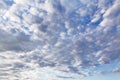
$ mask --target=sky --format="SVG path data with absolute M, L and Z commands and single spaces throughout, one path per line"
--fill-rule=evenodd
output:
M 120 22 L 120 0 L 0 0 L 0 80 L 120 80 Z

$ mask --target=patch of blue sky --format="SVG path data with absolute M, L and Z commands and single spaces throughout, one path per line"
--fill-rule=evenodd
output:
M 14 5 L 14 1 L 12 0 L 4 0 L 4 1 L 7 5 L 8 6 L 12 6 L 13 3 Z
M 103 74 L 99 75 L 91 76 L 81 79 L 82 80 L 119 80 L 120 79 L 120 75 L 119 77 L 120 73 L 109 73 L 107 74 Z
M 97 72 L 106 73 L 107 74 L 108 73 L 112 73 L 113 70 L 117 68 L 120 68 L 120 63 L 118 59 L 108 64 L 104 64 L 97 66 L 95 71 Z

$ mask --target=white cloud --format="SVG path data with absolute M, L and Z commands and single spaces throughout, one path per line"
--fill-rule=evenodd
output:
M 116 0 L 112 6 L 106 10 L 106 11 L 103 16 L 104 19 L 103 20 L 100 24 L 101 26 L 108 27 L 116 27 L 114 26 L 119 25 L 119 21 L 118 23 L 120 17 L 119 13 L 119 9 L 120 3 L 119 5 L 118 0 Z
M 91 67 L 94 72 L 96 67 L 103 65 L 109 64 L 118 59 L 118 61 L 120 57 L 119 53 L 120 49 L 119 47 L 120 41 L 119 34 L 120 36 L 120 28 L 119 17 L 120 19 L 119 10 L 119 0 L 117 0 L 112 3 L 107 3 L 110 1 L 99 0 L 98 3 L 96 1 L 92 1 L 88 0 L 89 1 L 77 0 L 68 0 L 64 1 L 64 0 L 59 1 L 51 0 L 45 0 L 44 2 L 40 3 L 35 0 L 29 0 L 31 1 L 23 0 L 14 0 L 15 3 L 8 8 L 4 7 L 4 2 L 2 1 L 3 8 L 1 9 L 5 10 L 5 14 L 2 13 L 3 16 L 0 16 L 0 23 L 1 21 L 0 28 L 1 26 L 0 33 L 0 51 L 1 53 L 0 60 L 4 60 L 5 64 L 1 61 L 2 66 L 6 66 L 7 69 L 10 64 L 10 72 L 5 72 L 10 74 L 11 78 L 15 77 L 12 71 L 16 71 L 17 68 L 18 72 L 17 78 L 24 80 L 28 78 L 32 79 L 32 78 L 37 80 L 42 79 L 38 77 L 38 75 L 42 76 L 42 74 L 46 74 L 42 80 L 51 79 L 55 78 L 53 79 L 62 80 L 56 76 L 58 76 L 62 78 L 66 77 L 67 78 L 73 77 L 73 79 L 78 78 L 78 80 L 82 76 L 87 76 L 93 73 L 90 73 Z M 47 74 L 52 73 L 51 76 Z M 97 25 L 93 25 L 94 22 Z M 11 52 L 5 52 L 9 50 Z M 42 73 L 38 72 L 42 70 Z M 31 77 L 30 73 L 33 74 Z M 98 20 L 100 22 L 97 24 Z M 78 74 L 82 74 L 80 76 Z M 94 4 L 96 3 L 99 5 Z M 9 60 L 9 62 L 6 61 Z

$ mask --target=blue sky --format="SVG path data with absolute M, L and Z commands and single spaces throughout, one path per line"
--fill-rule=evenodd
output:
M 115 80 L 113 79 L 119 80 L 120 79 L 119 74 L 120 76 L 120 73 L 116 73 L 112 74 L 114 73 L 108 73 L 110 74 L 100 75 L 92 76 L 84 78 L 83 80 Z M 81 78 L 81 80 L 82 80 L 82 79 Z
M 115 80 L 113 79 L 119 80 L 120 70 L 120 12 L 120 0 L 0 0 L 0 58 L 0 80 L 40 80 Z

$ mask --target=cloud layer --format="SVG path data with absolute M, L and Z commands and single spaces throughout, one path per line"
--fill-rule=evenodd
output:
M 87 76 L 92 74 L 93 75 L 97 73 L 112 72 L 120 72 L 120 62 L 119 64 L 120 58 L 120 22 L 119 24 L 120 18 L 120 0 L 111 1 L 113 0 L 92 0 L 94 1 L 88 0 L 49 0 L 1 0 L 0 3 L 0 42 L 0 79 L 6 80 L 8 79 L 13 80 L 17 79 L 22 80 L 44 80 L 49 79 L 56 80 L 62 80 L 65 78 L 71 80 L 76 80 L 82 77 Z M 109 69 L 105 70 L 105 67 L 111 67 L 114 63 L 115 67 Z M 37 76 L 41 75 L 45 74 L 44 78 Z M 30 76 L 30 72 L 34 76 Z M 65 74 L 65 76 L 59 74 Z M 54 76 L 54 79 L 51 77 Z

